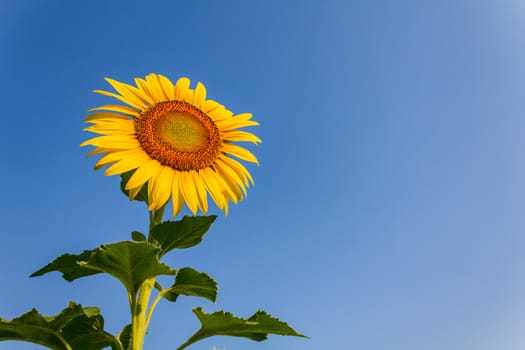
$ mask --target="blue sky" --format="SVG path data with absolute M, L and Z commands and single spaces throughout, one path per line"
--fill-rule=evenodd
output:
M 82 130 L 87 110 L 111 100 L 91 93 L 92 89 L 108 89 L 104 76 L 130 83 L 134 77 L 156 72 L 175 80 L 182 75 L 205 84 L 210 98 L 220 101 L 236 113 L 251 112 L 262 125 L 253 130 L 264 142 L 252 149 L 262 165 L 249 167 L 256 183 L 244 201 L 233 207 L 227 218 L 215 208 L 211 211 L 220 216 L 202 245 L 167 257 L 170 264 L 206 271 L 220 283 L 217 304 L 190 298 L 159 305 L 146 342 L 146 349 L 173 349 L 199 327 L 190 307 L 202 305 L 206 311 L 225 309 L 246 317 L 261 307 L 310 336 L 310 340 L 274 336 L 264 343 L 221 337 L 196 344 L 190 349 L 299 350 L 327 349 L 452 350 L 517 350 L 525 347 L 525 218 L 524 112 L 525 108 L 525 5 L 519 0 L 279 1 L 17 1 L 0 2 L 0 64 L 3 134 L 0 138 L 2 187 L 0 265 L 0 317 L 12 318 L 34 307 L 46 314 L 56 314 L 69 300 L 101 307 L 109 330 L 116 333 L 129 320 L 124 288 L 109 277 L 99 276 L 68 283 L 57 273 L 30 280 L 28 275 L 64 252 L 75 253 L 129 237 L 131 230 L 147 230 L 147 216 L 144 206 L 127 201 L 118 190 L 118 179 L 92 170 L 95 160 L 83 158 L 87 151 L 78 145 L 90 136 Z M 0 349 L 35 349 L 39 346 L 3 342 Z

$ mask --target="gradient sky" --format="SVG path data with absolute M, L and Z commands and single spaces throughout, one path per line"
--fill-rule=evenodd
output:
M 81 130 L 88 109 L 112 100 L 92 93 L 93 89 L 109 89 L 104 76 L 128 83 L 153 71 L 175 80 L 183 75 L 207 85 L 208 97 L 220 101 L 235 113 L 252 112 L 262 126 L 252 129 L 264 142 L 252 149 L 262 165 L 249 167 L 256 182 L 246 198 L 225 217 L 214 206 L 210 213 L 220 215 L 201 246 L 168 256 L 167 262 L 177 267 L 192 266 L 213 276 L 220 283 L 217 304 L 189 296 L 174 304 L 163 302 L 157 308 L 144 349 L 174 349 L 199 327 L 190 307 L 202 305 L 206 311 L 227 310 L 244 317 L 261 308 L 286 321 L 311 339 L 273 336 L 263 344 L 237 338 L 217 337 L 195 344 L 189 349 L 298 350 L 496 350 L 516 350 L 525 348 L 525 156 L 525 3 L 515 0 L 230 1 L 50 1 L 2 0 L 0 4 L 0 97 L 2 101 L 1 184 L 0 317 L 11 319 L 35 307 L 48 316 L 59 312 L 71 299 L 84 305 L 100 305 L 108 330 L 115 333 L 130 320 L 124 288 L 111 277 L 97 276 L 68 283 L 57 273 L 29 280 L 28 275 L 63 253 L 74 253 L 128 238 L 131 230 L 147 230 L 147 213 L 143 204 L 129 202 L 118 190 L 119 179 L 92 170 L 95 160 L 83 158 L 88 151 L 78 145 L 91 135 Z M 41 349 L 37 345 L 1 342 L 0 349 Z

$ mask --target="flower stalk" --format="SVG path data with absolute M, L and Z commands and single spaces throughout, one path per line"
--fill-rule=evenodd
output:
M 144 338 L 147 331 L 146 318 L 148 311 L 148 305 L 150 296 L 155 282 L 155 278 L 152 278 L 145 281 L 140 288 L 136 302 L 134 309 L 133 307 L 132 324 L 132 350 L 142 350 L 143 346 Z
M 160 300 L 160 294 L 148 308 L 151 293 L 155 284 L 156 278 L 154 277 L 144 281 L 140 287 L 138 292 L 138 296 L 131 301 L 132 323 L 132 331 L 131 350 L 142 350 L 144 340 L 151 317 L 154 309 Z M 161 223 L 164 213 L 165 205 L 156 211 L 149 211 L 150 224 L 149 226 L 148 243 L 153 240 L 151 233 L 152 228 Z

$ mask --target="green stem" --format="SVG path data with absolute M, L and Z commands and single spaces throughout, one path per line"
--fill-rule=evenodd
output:
M 159 301 L 156 298 L 148 310 L 148 305 L 152 290 L 155 284 L 155 278 L 151 278 L 144 281 L 140 287 L 138 292 L 138 296 L 133 296 L 130 298 L 130 302 L 132 317 L 132 333 L 131 350 L 142 350 L 144 339 L 153 309 Z M 162 221 L 165 205 L 158 210 L 149 212 L 150 226 L 150 231 L 148 235 L 148 241 L 152 242 L 153 239 L 151 235 L 151 231 L 154 226 L 160 224 Z
M 136 297 L 134 294 L 131 299 L 131 306 L 130 304 L 132 317 L 131 342 L 131 349 L 136 350 L 134 349 L 141 350 L 141 348 L 139 348 L 141 342 L 138 338 L 139 334 L 140 334 L 139 321 L 137 310 L 137 306 Z
M 143 282 L 140 288 L 134 309 L 134 313 L 132 317 L 132 350 L 142 350 L 145 335 L 147 330 L 146 323 L 146 317 L 148 304 L 151 293 L 155 282 L 155 278 L 151 278 Z
M 159 303 L 163 296 L 163 294 L 164 293 L 160 292 L 159 293 L 155 298 L 151 304 L 147 312 L 145 323 L 146 330 L 149 326 L 149 323 L 151 319 L 153 312 L 157 304 Z

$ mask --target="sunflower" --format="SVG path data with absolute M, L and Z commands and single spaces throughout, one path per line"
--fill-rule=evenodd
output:
M 109 176 L 134 171 L 125 187 L 131 199 L 135 198 L 143 186 L 147 186 L 149 210 L 158 210 L 172 200 L 173 216 L 177 216 L 185 203 L 194 215 L 200 210 L 203 214 L 208 212 L 208 194 L 218 207 L 227 214 L 229 201 L 236 203 L 247 194 L 247 187 L 254 182 L 248 170 L 235 158 L 258 164 L 256 157 L 248 150 L 233 143 L 238 142 L 262 142 L 256 135 L 238 129 L 258 125 L 249 113 L 235 115 L 218 102 L 206 98 L 206 88 L 199 82 L 192 90 L 189 78 L 180 78 L 175 85 L 167 78 L 158 74 L 148 74 L 145 79 L 135 78 L 136 87 L 107 78 L 107 82 L 115 89 L 116 93 L 94 89 L 95 93 L 116 98 L 127 105 L 105 105 L 91 109 L 85 122 L 92 124 L 84 130 L 101 135 L 83 142 L 81 146 L 91 145 L 97 147 L 87 155 L 104 154 L 95 165 L 96 170 L 109 165 L 104 174 Z

